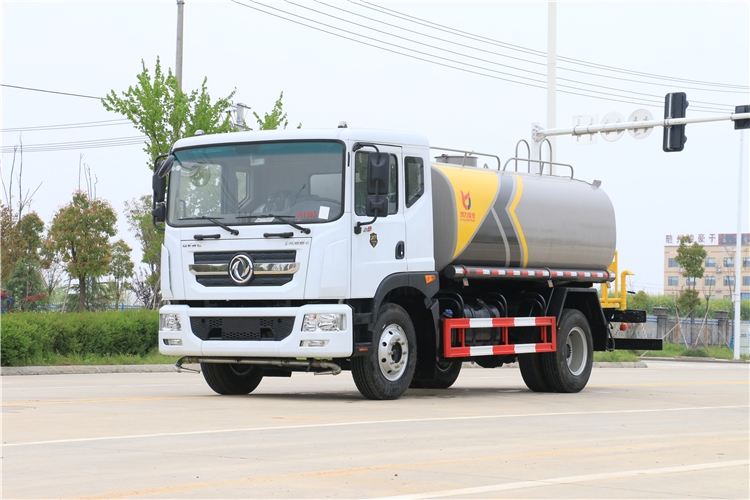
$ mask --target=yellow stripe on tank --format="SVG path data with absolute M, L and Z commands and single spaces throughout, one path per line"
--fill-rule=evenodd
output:
M 519 221 L 515 213 L 515 210 L 521 198 L 523 190 L 523 182 L 521 177 L 517 175 L 514 175 L 517 181 L 516 192 L 511 205 L 509 209 L 509 213 L 515 226 L 522 252 L 522 263 L 521 267 L 526 267 L 528 262 L 528 250 L 527 245 L 523 231 Z
M 436 166 L 448 179 L 453 189 L 456 207 L 457 222 L 457 235 L 456 246 L 452 255 L 454 259 L 465 249 L 472 239 L 493 205 L 497 196 L 499 179 L 496 172 L 471 168 L 464 168 Z

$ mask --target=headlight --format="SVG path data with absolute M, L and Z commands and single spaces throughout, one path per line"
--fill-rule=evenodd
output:
M 337 313 L 322 313 L 318 314 L 305 314 L 303 319 L 302 330 L 304 332 L 331 332 L 342 331 L 346 329 L 345 318 L 346 318 L 345 314 Z
M 179 314 L 170 313 L 168 314 L 160 314 L 160 330 L 165 331 L 181 331 L 181 319 Z

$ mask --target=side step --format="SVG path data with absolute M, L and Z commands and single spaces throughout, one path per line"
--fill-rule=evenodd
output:
M 556 351 L 556 317 L 544 317 L 485 318 L 460 318 L 443 320 L 443 354 L 445 358 L 451 358 L 531 353 Z M 501 328 L 501 344 L 497 345 L 475 346 L 465 346 L 465 330 L 469 328 Z M 515 344 L 509 344 L 509 329 L 517 327 L 533 327 L 535 326 L 540 328 L 539 342 L 535 343 Z M 454 345 L 452 332 L 457 330 L 457 341 Z

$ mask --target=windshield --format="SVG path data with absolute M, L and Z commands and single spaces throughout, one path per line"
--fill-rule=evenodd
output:
M 175 159 L 170 175 L 168 197 L 168 223 L 174 226 L 195 226 L 212 224 L 205 218 L 212 218 L 228 225 L 268 223 L 282 224 L 276 217 L 295 223 L 322 223 L 341 217 L 343 196 L 344 146 L 341 142 L 309 141 L 213 146 L 179 150 L 174 153 Z

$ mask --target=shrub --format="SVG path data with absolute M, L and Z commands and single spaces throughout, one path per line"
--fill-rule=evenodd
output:
M 115 311 L 55 314 L 29 313 L 18 313 L 4 314 L 2 318 L 2 333 L 0 337 L 0 355 L 3 366 L 19 366 L 39 363 L 53 355 L 98 355 L 102 356 L 121 355 L 131 355 L 142 356 L 153 350 L 158 344 L 158 311 L 144 310 L 140 311 Z

